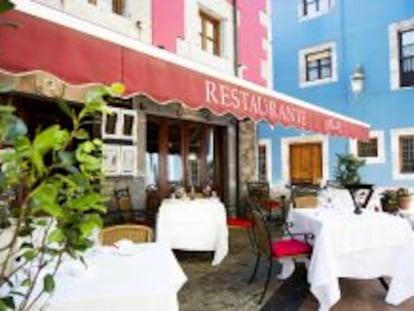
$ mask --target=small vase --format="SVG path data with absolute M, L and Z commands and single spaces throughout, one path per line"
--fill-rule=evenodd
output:
M 411 202 L 411 198 L 407 197 L 402 197 L 404 198 L 400 198 L 400 209 L 404 210 L 408 210 L 410 207 Z

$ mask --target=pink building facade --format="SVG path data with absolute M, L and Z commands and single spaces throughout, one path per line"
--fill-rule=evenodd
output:
M 270 22 L 269 1 L 265 0 L 252 1 L 248 0 L 228 0 L 210 1 L 178 0 L 172 1 L 152 0 L 152 28 L 153 32 L 152 41 L 153 45 L 165 48 L 169 51 L 229 74 L 236 74 L 242 78 L 260 85 L 271 87 L 271 79 Z M 200 12 L 209 15 L 219 23 L 219 38 L 220 50 L 218 55 L 211 56 L 201 48 L 200 37 L 201 27 Z

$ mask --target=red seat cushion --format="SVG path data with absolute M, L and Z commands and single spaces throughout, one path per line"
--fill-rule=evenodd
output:
M 272 242 L 272 251 L 274 256 L 278 258 L 281 257 L 298 255 L 305 254 L 309 254 L 311 251 L 311 247 L 307 244 L 301 241 L 299 241 L 294 239 L 291 239 L 287 240 L 283 240 Z
M 227 221 L 227 225 L 230 226 L 234 226 L 241 227 L 250 228 L 252 225 L 251 221 L 247 220 L 248 219 L 234 218 L 228 218 Z
M 269 202 L 268 200 L 267 208 L 270 209 L 278 209 L 282 207 L 282 203 L 280 201 L 276 201 L 270 200 Z

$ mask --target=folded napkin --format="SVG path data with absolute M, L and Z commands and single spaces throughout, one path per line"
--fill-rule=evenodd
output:
M 136 244 L 131 241 L 126 239 L 124 239 L 117 241 L 114 245 L 117 249 L 117 253 L 123 255 L 133 255 L 137 250 Z

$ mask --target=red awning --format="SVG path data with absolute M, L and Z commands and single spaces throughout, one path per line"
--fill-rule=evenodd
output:
M 227 76 L 179 57 L 166 51 L 147 45 L 47 7 L 28 1 L 17 1 L 17 10 L 8 13 L 3 16 L 21 25 L 19 29 L 0 27 L 0 69 L 4 73 L 19 74 L 38 70 L 51 73 L 68 84 L 83 85 L 92 83 L 109 84 L 113 82 L 123 82 L 128 90 L 126 96 L 145 94 L 161 104 L 179 102 L 192 109 L 207 108 L 217 115 L 230 113 L 239 119 L 249 118 L 255 121 L 265 121 L 273 125 L 289 126 L 304 130 L 338 136 L 343 136 L 364 139 L 368 139 L 369 125 L 280 93 L 278 93 L 234 77 Z

